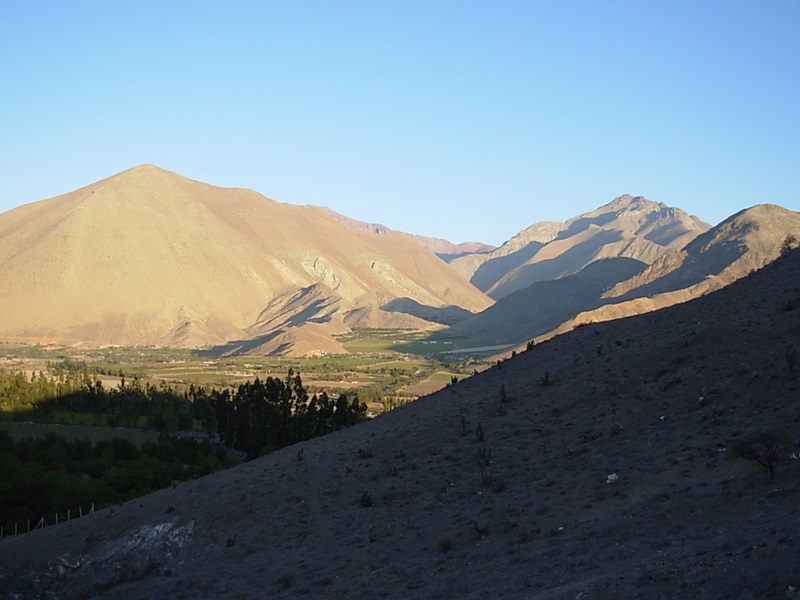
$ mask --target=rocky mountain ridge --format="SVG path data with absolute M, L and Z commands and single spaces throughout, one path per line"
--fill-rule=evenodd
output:
M 367 231 L 378 234 L 403 233 L 411 238 L 421 246 L 433 252 L 445 260 L 450 260 L 454 258 L 469 254 L 483 254 L 493 251 L 496 247 L 480 242 L 468 242 L 454 243 L 443 239 L 396 231 L 381 224 L 363 222 L 343 215 L 326 207 L 318 207 L 344 225 L 351 229 Z
M 492 252 L 475 256 L 462 256 L 452 261 L 453 266 L 474 284 L 496 300 L 538 282 L 557 279 L 576 273 L 595 260 L 618 257 L 631 258 L 650 264 L 663 254 L 679 249 L 696 236 L 708 229 L 709 225 L 681 210 L 637 196 L 622 195 L 598 209 L 575 217 L 563 223 L 543 222 L 532 225 Z
M 381 225 L 363 223 L 320 207 L 281 204 L 250 190 L 214 187 L 150 165 L 142 165 L 65 195 L 24 206 L 0 215 L 0 312 L 0 339 L 26 342 L 214 347 L 220 352 L 306 356 L 345 353 L 336 336 L 360 328 L 402 328 L 451 336 L 455 350 L 502 344 L 522 344 L 584 322 L 617 318 L 682 302 L 732 282 L 774 259 L 785 236 L 800 232 L 797 213 L 766 204 L 751 208 L 712 228 L 682 210 L 638 196 L 623 195 L 603 206 L 562 223 L 538 222 L 526 228 L 498 248 L 446 242 L 393 231 Z
M 651 264 L 622 256 L 595 260 L 573 275 L 539 282 L 500 298 L 493 306 L 454 325 L 446 334 L 460 338 L 463 346 L 480 346 L 505 342 L 514 345 L 524 345 L 526 340 L 543 339 L 586 323 L 611 320 L 643 313 L 690 300 L 724 287 L 775 260 L 782 253 L 784 241 L 800 231 L 800 214 L 775 205 L 757 205 L 732 216 L 713 228 L 694 236 L 685 246 L 662 255 Z M 677 239 L 682 241 L 688 234 L 683 232 Z

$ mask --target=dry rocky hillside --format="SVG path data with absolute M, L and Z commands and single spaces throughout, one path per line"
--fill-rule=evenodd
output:
M 486 308 L 492 301 L 428 251 L 403 234 L 377 235 L 347 228 L 319 208 L 278 203 L 250 190 L 213 187 L 146 164 L 70 193 L 0 214 L 0 314 L 0 337 L 16 340 L 128 345 L 141 344 L 199 346 L 245 339 L 244 347 L 266 353 L 344 352 L 332 336 L 355 327 L 406 327 L 426 330 L 442 326 L 407 313 L 382 311 L 383 304 L 405 297 L 431 309 L 457 306 L 472 313 Z
M 800 434 L 800 381 L 796 356 L 800 338 L 800 251 L 794 251 L 724 289 L 647 315 L 583 326 L 538 345 L 464 381 L 360 425 L 79 519 L 0 541 L 0 597 L 33 600 L 192 598 L 214 600 L 277 598 L 562 599 L 676 598 L 753 599 L 798 597 L 800 585 L 800 461 L 795 460 Z M 759 432 L 772 432 L 784 453 L 773 480 L 757 463 L 732 457 L 736 444 Z
M 563 223 L 543 222 L 532 225 L 492 252 L 460 257 L 452 261 L 452 265 L 475 285 L 496 300 L 538 282 L 553 280 L 575 274 L 596 260 L 621 257 L 635 259 L 647 266 L 663 255 L 680 249 L 695 237 L 708 229 L 709 225 L 679 209 L 638 196 L 623 195 L 594 211 L 577 216 Z
M 494 251 L 496 247 L 479 242 L 464 242 L 456 244 L 444 239 L 405 233 L 421 246 L 433 252 L 447 261 L 468 254 L 484 254 Z M 389 234 L 397 232 L 381 224 L 369 223 L 356 220 L 336 212 L 326 207 L 318 207 L 333 218 L 351 229 L 368 231 L 379 234 Z
M 0 341 L 95 345 L 215 346 L 220 352 L 303 356 L 346 353 L 336 336 L 360 328 L 404 328 L 451 338 L 453 350 L 519 345 L 583 323 L 627 316 L 682 302 L 721 287 L 776 258 L 784 237 L 800 232 L 800 214 L 776 206 L 761 205 L 735 215 L 713 229 L 678 208 L 627 195 L 563 223 L 535 223 L 496 249 L 477 243 L 459 244 L 392 231 L 384 226 L 359 222 L 325 208 L 281 204 L 250 190 L 214 187 L 146 164 L 64 195 L 0 213 Z
M 774 260 L 780 253 L 787 238 L 800 235 L 800 213 L 773 205 L 758 205 L 735 214 L 707 231 L 687 230 L 685 217 L 670 222 L 665 215 L 682 212 L 639 199 L 623 197 L 591 214 L 591 218 L 574 220 L 570 228 L 585 231 L 595 228 L 592 247 L 602 238 L 612 239 L 610 244 L 603 243 L 585 266 L 581 263 L 578 272 L 539 281 L 500 298 L 495 304 L 478 314 L 456 322 L 447 333 L 460 339 L 463 348 L 503 343 L 524 345 L 530 339 L 541 340 L 584 323 L 604 321 L 639 314 L 683 302 L 721 288 Z M 655 246 L 647 237 L 665 242 L 660 254 L 631 253 L 634 248 L 654 250 Z M 570 269 L 577 266 L 567 260 L 573 250 L 567 250 L 548 260 L 554 264 L 570 263 Z M 536 257 L 552 248 L 554 241 L 538 250 Z M 641 228 L 644 222 L 648 231 L 632 235 L 634 228 Z M 619 251 L 618 237 L 626 240 L 623 253 Z M 605 222 L 600 229 L 592 223 L 599 219 Z

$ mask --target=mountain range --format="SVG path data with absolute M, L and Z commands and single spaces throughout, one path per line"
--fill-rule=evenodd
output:
M 207 346 L 239 340 L 251 351 L 344 352 L 332 335 L 358 327 L 398 327 L 423 329 L 441 326 L 408 314 L 380 310 L 382 306 L 401 297 L 435 309 L 457 306 L 472 313 L 488 307 L 492 301 L 433 254 L 402 234 L 378 235 L 345 227 L 319 208 L 278 203 L 250 190 L 217 188 L 146 164 L 65 195 L 20 207 L 0 215 L 0 310 L 4 316 L 0 331 L 2 337 L 35 341 L 129 345 Z
M 277 598 L 373 598 L 552 600 L 639 598 L 658 600 L 681 598 L 796 598 L 800 584 L 800 513 L 795 509 L 800 488 L 797 351 L 800 334 L 800 250 L 795 250 L 720 290 L 650 313 L 605 323 L 590 323 L 532 347 L 446 389 L 357 425 L 281 450 L 235 467 L 74 519 L 0 541 L 0 598 L 35 600 L 194 598 L 207 600 Z M 776 441 L 775 474 L 736 450 L 753 440 Z M 697 241 L 698 250 L 714 241 L 713 234 Z
M 214 346 L 226 353 L 304 355 L 346 352 L 336 337 L 359 328 L 404 328 L 452 338 L 455 350 L 503 343 L 512 347 L 587 322 L 636 314 L 693 298 L 724 286 L 777 258 L 787 237 L 800 231 L 800 214 L 772 205 L 756 205 L 712 227 L 678 208 L 627 195 L 563 223 L 534 223 L 498 248 L 478 243 L 460 244 L 393 231 L 381 225 L 363 223 L 321 207 L 282 204 L 250 190 L 214 187 L 150 165 L 142 165 L 69 193 L 0 213 L 0 313 L 0 340 L 98 345 Z

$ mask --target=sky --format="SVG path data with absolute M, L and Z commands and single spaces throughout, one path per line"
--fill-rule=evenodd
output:
M 800 0 L 414 1 L 139 0 L 135 2 L 4 0 L 0 4 L 0 211 L 66 193 L 145 162 L 213 185 L 250 188 L 280 202 L 326 206 L 355 219 L 456 242 L 477 241 L 498 245 L 535 222 L 567 219 L 605 204 L 622 194 L 641 195 L 685 210 L 714 225 L 743 208 L 766 202 L 800 211 Z

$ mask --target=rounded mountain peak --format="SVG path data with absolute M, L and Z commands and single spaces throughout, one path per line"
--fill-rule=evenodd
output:
M 633 196 L 628 194 L 624 194 L 619 196 L 603 208 L 611 209 L 616 211 L 625 210 L 641 210 L 650 211 L 659 210 L 665 208 L 666 204 L 652 201 L 643 196 Z

